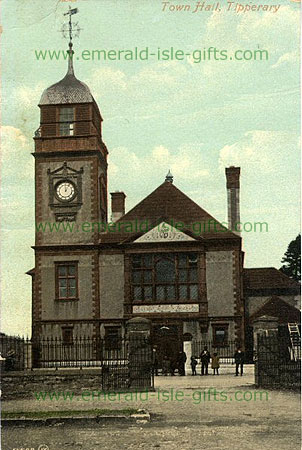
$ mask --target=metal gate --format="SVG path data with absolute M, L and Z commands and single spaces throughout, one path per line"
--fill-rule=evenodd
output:
M 255 366 L 255 381 L 258 386 L 282 387 L 299 387 L 301 383 L 300 373 L 301 371 L 301 360 L 292 361 L 290 357 L 290 349 L 285 342 L 279 339 L 277 334 L 273 334 L 269 335 L 257 335 L 257 348 Z

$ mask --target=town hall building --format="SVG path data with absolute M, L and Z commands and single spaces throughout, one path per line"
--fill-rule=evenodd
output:
M 236 223 L 240 221 L 239 193 L 240 187 L 240 167 L 229 167 L 225 169 L 228 213 L 228 226 L 223 225 L 178 188 L 170 172 L 158 187 L 126 214 L 125 193 L 117 191 L 111 194 L 111 211 L 109 211 L 107 190 L 108 150 L 102 138 L 103 119 L 96 102 L 87 85 L 77 79 L 74 73 L 72 44 L 70 44 L 68 70 L 64 78 L 44 91 L 39 102 L 41 124 L 35 134 L 35 212 L 36 232 L 34 250 L 36 267 L 27 273 L 32 276 L 32 338 L 55 337 L 69 343 L 77 336 L 112 339 L 124 337 L 126 321 L 134 317 L 142 317 L 151 320 L 152 339 L 162 353 L 181 350 L 186 340 L 210 341 L 217 347 L 227 345 L 229 341 L 236 341 L 242 348 L 251 345 L 251 331 L 253 318 L 260 314 L 277 315 L 281 323 L 285 316 L 296 320 L 299 315 L 297 308 L 300 285 L 274 268 L 245 269 L 240 232 L 236 230 Z M 47 228 L 38 230 L 41 223 L 74 224 L 73 232 L 64 232 L 64 228 L 54 232 Z

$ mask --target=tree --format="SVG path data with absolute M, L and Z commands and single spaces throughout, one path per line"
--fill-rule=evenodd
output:
M 295 240 L 292 240 L 288 246 L 287 250 L 284 255 L 281 261 L 283 264 L 280 270 L 289 277 L 298 281 L 300 281 L 301 271 L 301 236 L 299 233 Z

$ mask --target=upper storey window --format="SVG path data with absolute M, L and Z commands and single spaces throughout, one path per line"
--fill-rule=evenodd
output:
M 141 254 L 133 255 L 131 269 L 131 278 L 132 300 L 136 302 L 146 301 L 144 302 L 194 301 L 198 301 L 198 258 L 196 253 L 178 253 L 172 254 L 168 253 L 162 254 Z
M 60 136 L 73 136 L 74 134 L 74 108 L 61 108 L 60 111 L 59 120 L 60 124 Z

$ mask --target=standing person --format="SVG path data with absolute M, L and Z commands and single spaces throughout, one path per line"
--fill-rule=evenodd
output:
M 15 364 L 16 354 L 14 350 L 12 349 L 8 351 L 5 361 L 5 370 L 8 371 L 13 371 L 15 368 Z
M 153 374 L 156 376 L 158 376 L 158 362 L 157 349 L 155 348 L 153 348 Z
M 166 355 L 163 357 L 162 366 L 162 375 L 166 376 L 166 374 L 167 376 L 170 368 L 170 361 Z
M 178 360 L 178 371 L 179 375 L 184 376 L 185 376 L 185 363 L 187 359 L 186 353 L 184 351 L 180 351 L 179 353 Z
M 175 355 L 171 357 L 170 366 L 170 372 L 171 376 L 174 376 L 175 375 L 175 371 L 178 366 L 178 356 L 176 355 L 175 357 Z
M 197 374 L 196 371 L 197 361 L 195 357 L 193 356 L 191 356 L 191 363 L 192 375 L 196 375 Z
M 239 366 L 240 368 L 240 374 L 242 377 L 243 373 L 244 355 L 244 354 L 240 347 L 239 347 L 235 353 L 234 356 L 236 367 L 236 372 L 235 376 L 238 376 L 239 374 Z
M 215 375 L 215 371 L 218 376 L 219 374 L 219 368 L 220 366 L 219 361 L 219 357 L 217 353 L 214 353 L 212 357 L 212 364 L 211 366 L 213 370 L 213 374 Z
M 203 351 L 202 351 L 200 355 L 201 365 L 201 375 L 208 375 L 208 365 L 210 361 L 210 354 L 206 346 L 205 346 Z

